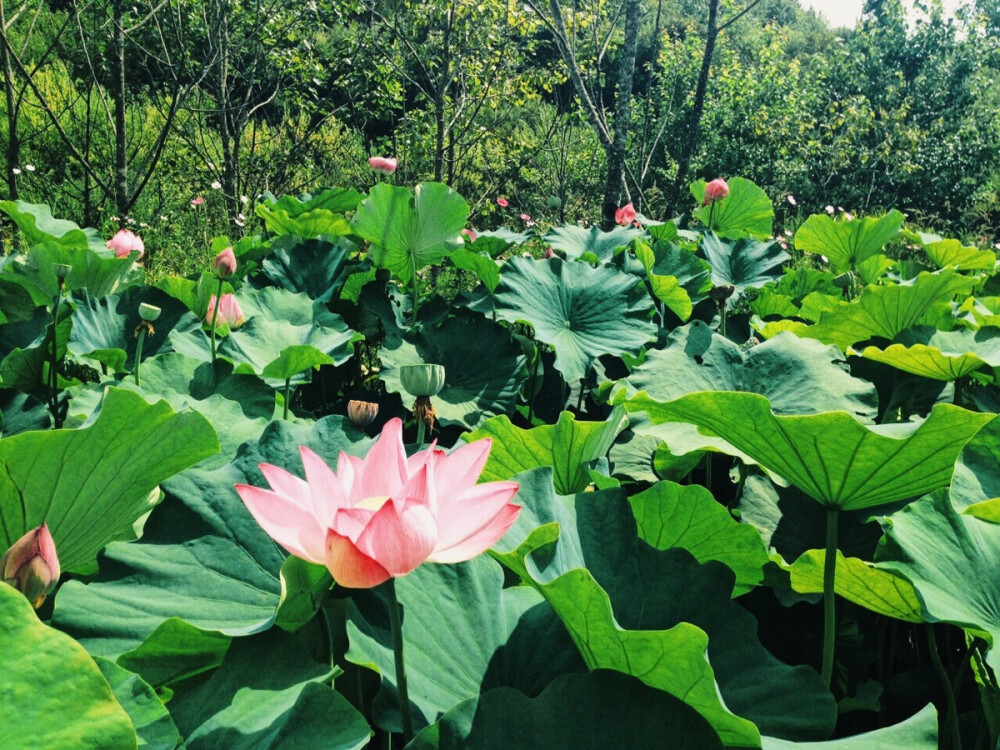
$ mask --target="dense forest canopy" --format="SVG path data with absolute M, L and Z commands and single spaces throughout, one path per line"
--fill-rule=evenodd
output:
M 761 185 L 791 221 L 827 205 L 862 214 L 896 207 L 919 225 L 956 232 L 993 245 L 1000 221 L 1000 2 L 969 0 L 951 16 L 936 1 L 922 2 L 908 20 L 901 0 L 868 0 L 857 28 L 831 30 L 823 18 L 790 0 L 581 0 L 575 3 L 380 0 L 291 3 L 280 0 L 139 0 L 4 0 L 0 5 L 5 96 L 0 100 L 6 193 L 26 201 L 50 203 L 60 215 L 107 229 L 139 224 L 162 249 L 217 232 L 239 234 L 254 220 L 249 206 L 258 194 L 308 191 L 322 185 L 368 183 L 367 156 L 381 154 L 398 157 L 400 182 L 432 179 L 448 183 L 468 198 L 483 225 L 499 220 L 495 198 L 505 196 L 516 210 L 541 220 L 599 221 L 601 204 L 633 202 L 642 214 L 659 218 L 686 210 L 690 179 L 742 175 Z

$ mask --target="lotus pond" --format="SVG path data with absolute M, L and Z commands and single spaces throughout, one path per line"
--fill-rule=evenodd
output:
M 139 238 L 102 236 L 30 203 L 2 201 L 11 251 L 0 260 L 0 554 L 0 748 L 525 748 L 996 748 L 1000 739 L 1000 470 L 1000 283 L 995 252 L 919 231 L 900 215 L 811 215 L 775 239 L 773 203 L 753 182 L 735 177 L 726 184 L 695 182 L 689 212 L 664 223 L 622 208 L 618 228 L 474 229 L 464 199 L 442 184 L 318 190 L 313 195 L 260 198 L 255 231 L 237 241 L 215 238 L 216 262 L 186 277 L 159 275 Z

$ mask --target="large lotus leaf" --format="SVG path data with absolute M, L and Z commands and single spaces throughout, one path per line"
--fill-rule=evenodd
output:
M 468 222 L 469 206 L 455 191 L 443 184 L 427 183 L 418 185 L 412 193 L 406 188 L 380 183 L 373 188 L 368 197 L 358 208 L 353 221 L 354 232 L 370 243 L 370 256 L 377 266 L 387 268 L 402 284 L 409 284 L 417 272 L 429 265 L 438 264 L 452 250 L 465 245 L 460 231 Z
M 950 490 L 951 500 L 959 511 L 966 511 L 972 506 L 978 505 L 981 509 L 989 507 L 994 501 L 1000 504 L 1000 472 L 996 471 L 1000 463 L 1000 420 L 994 420 L 977 433 L 964 447 L 957 461 Z
M 533 750 L 540 748 L 641 748 L 668 747 L 674 750 L 721 750 L 722 744 L 718 736 L 696 712 L 672 696 L 649 688 L 636 679 L 609 670 L 597 670 L 583 675 L 569 675 L 557 678 L 534 700 L 513 689 L 496 689 L 458 705 L 417 736 L 407 747 L 411 750 Z
M 77 750 L 82 747 L 107 748 L 111 750 L 134 750 L 137 746 L 136 735 L 128 715 L 115 699 L 111 689 L 95 663 L 82 647 L 70 637 L 41 623 L 29 602 L 13 587 L 0 583 L 0 650 L 2 654 L 4 677 L 0 682 L 0 747 L 11 748 L 34 747 L 55 750 Z
M 500 279 L 500 270 L 497 262 L 490 257 L 463 247 L 455 250 L 450 254 L 449 259 L 458 268 L 475 273 L 492 296 L 495 291 Z
M 78 249 L 106 250 L 105 242 L 97 231 L 90 228 L 82 229 L 72 221 L 54 218 L 48 205 L 44 204 L 32 204 L 17 200 L 15 201 L 0 201 L 0 210 L 4 213 L 16 224 L 23 234 L 27 242 L 30 246 L 52 241 L 69 248 Z
M 755 619 L 731 599 L 734 574 L 719 562 L 699 563 L 684 549 L 657 550 L 640 539 L 626 497 L 618 490 L 563 496 L 553 494 L 547 469 L 521 474 L 518 500 L 525 506 L 513 528 L 495 547 L 499 559 L 539 589 L 560 616 L 591 669 L 610 668 L 634 675 L 646 683 L 681 698 L 708 719 L 727 745 L 755 746 L 759 739 L 758 730 L 800 739 L 828 737 L 835 720 L 835 703 L 813 669 L 783 665 L 757 642 Z M 709 665 L 703 659 L 706 646 Z
M 306 239 L 347 235 L 351 230 L 350 223 L 343 217 L 343 212 L 354 208 L 362 196 L 353 189 L 334 188 L 325 191 L 319 195 L 305 201 L 289 196 L 284 196 L 277 201 L 257 204 L 254 211 L 263 221 L 268 230 L 279 236 L 292 235 Z
M 703 206 L 694 211 L 693 215 L 712 231 L 723 236 L 737 238 L 749 235 L 763 239 L 771 236 L 774 212 L 772 204 L 764 191 L 751 181 L 740 177 L 735 177 L 729 181 L 729 193 L 727 197 L 709 206 Z M 691 192 L 699 204 L 703 202 L 706 181 L 698 181 L 691 184 Z
M 790 321 L 781 321 L 768 324 L 761 329 L 763 334 L 768 337 L 781 330 L 790 330 L 800 336 L 814 338 L 845 350 L 851 345 L 876 337 L 892 339 L 905 329 L 918 325 L 936 302 L 951 300 L 954 295 L 969 294 L 972 281 L 951 271 L 942 271 L 933 273 L 922 272 L 915 280 L 903 284 L 886 286 L 868 286 L 858 299 L 822 313 L 819 322 L 813 325 Z
M 181 302 L 196 316 L 201 320 L 205 318 L 211 297 L 217 295 L 219 288 L 219 280 L 214 274 L 206 272 L 189 278 L 174 276 L 168 276 L 158 279 L 155 286 L 169 296 Z M 224 295 L 233 292 L 233 286 L 227 282 L 223 282 L 222 291 Z
M 764 581 L 763 569 L 769 559 L 760 534 L 752 525 L 738 522 L 706 489 L 698 485 L 684 486 L 665 480 L 630 498 L 640 538 L 657 549 L 681 548 L 687 550 L 700 562 L 714 560 L 723 563 L 735 573 L 736 580 L 733 596 L 740 596 Z
M 96 657 L 94 660 L 111 688 L 116 699 L 128 714 L 139 741 L 139 747 L 143 750 L 174 750 L 181 742 L 181 736 L 168 711 L 152 687 L 135 674 L 104 658 Z
M 737 240 L 725 240 L 713 233 L 708 233 L 703 238 L 701 247 L 711 267 L 711 277 L 713 285 L 718 286 L 730 285 L 734 287 L 734 293 L 728 304 L 735 304 L 743 295 L 746 289 L 759 288 L 770 282 L 774 281 L 782 275 L 782 264 L 791 257 L 775 241 L 763 242 L 748 237 Z
M 218 631 L 202 630 L 175 616 L 164 621 L 137 647 L 118 656 L 116 664 L 138 675 L 147 683 L 158 690 L 164 687 L 211 670 L 220 664 L 231 643 L 231 637 Z
M 931 261 L 940 268 L 950 267 L 966 271 L 984 271 L 991 272 L 995 270 L 997 265 L 997 257 L 994 252 L 987 250 L 982 250 L 974 246 L 963 246 L 958 239 L 944 239 L 924 245 L 924 249 Z
M 19 321 L 31 319 L 41 299 L 37 300 L 26 288 L 8 279 L 0 277 L 0 324 L 4 324 L 10 321 Z M 15 256 L 7 256 L 11 259 Z
M 307 296 L 274 287 L 256 290 L 246 289 L 236 296 L 247 319 L 244 326 L 232 332 L 220 345 L 219 353 L 236 363 L 236 372 L 252 372 L 267 378 L 282 380 L 294 377 L 324 364 L 344 364 L 354 353 L 353 343 L 362 337 L 350 329 L 339 315 L 330 312 L 320 303 L 313 303 Z
M 796 317 L 800 315 L 800 308 L 795 304 L 794 299 L 790 296 L 775 292 L 773 288 L 762 288 L 758 294 L 749 303 L 750 310 L 756 315 L 763 319 L 770 317 L 778 317 L 783 318 Z
M 302 240 L 299 236 L 286 236 L 272 241 L 272 252 L 263 262 L 263 275 L 273 283 L 288 291 L 303 293 L 311 299 L 326 301 L 330 299 L 334 291 L 343 284 L 346 278 L 346 254 L 344 248 L 331 242 L 319 239 Z
M 536 696 L 559 674 L 584 671 L 584 665 L 559 619 L 538 593 L 527 587 L 503 588 L 504 570 L 486 555 L 458 565 L 425 565 L 397 581 L 397 594 L 403 610 L 403 634 L 411 713 L 418 728 L 432 723 L 457 704 L 495 687 L 514 687 L 529 696 Z M 398 701 L 387 603 L 383 591 L 377 590 L 357 594 L 349 610 L 347 630 L 350 646 L 346 659 L 361 665 L 370 665 L 381 674 L 382 687 L 373 707 L 377 725 L 400 732 Z
M 558 258 L 539 261 L 514 257 L 504 267 L 496 296 L 498 315 L 506 321 L 530 323 L 538 340 L 554 347 L 556 352 L 555 367 L 570 383 L 582 379 L 597 358 L 605 354 L 619 355 L 636 352 L 656 336 L 656 329 L 650 318 L 653 309 L 652 302 L 635 277 L 610 267 L 594 267 L 581 263 L 567 263 Z
M 671 402 L 659 402 L 642 393 L 624 403 L 630 411 L 647 411 L 654 423 L 674 420 L 689 422 L 718 435 L 771 471 L 787 480 L 825 506 L 845 510 L 866 508 L 915 497 L 949 484 L 956 459 L 966 442 L 996 415 L 975 413 L 947 404 L 938 404 L 924 423 L 866 426 L 844 411 L 802 416 L 775 416 L 767 399 L 756 394 L 727 392 L 694 393 Z
M 45 429 L 49 424 L 50 415 L 46 404 L 38 398 L 9 389 L 0 388 L 0 437 L 7 437 L 30 430 Z
M 918 623 L 923 622 L 920 602 L 912 584 L 906 579 L 858 558 L 846 558 L 837 550 L 835 589 L 836 594 L 868 610 L 903 621 Z M 824 550 L 816 549 L 806 552 L 789 567 L 790 584 L 796 592 L 808 594 L 821 594 L 824 589 Z
M 31 320 L 3 326 L 7 342 L 23 341 L 23 336 L 37 333 L 37 337 L 14 348 L 0 361 L 0 382 L 4 387 L 17 389 L 25 393 L 34 393 L 41 398 L 48 398 L 50 391 L 49 368 L 54 347 L 57 358 L 61 359 L 65 356 L 72 330 L 75 305 L 68 301 L 60 305 L 57 324 L 52 326 L 52 315 L 43 308 L 38 309 Z
M 308 212 L 320 209 L 324 209 L 333 213 L 344 213 L 355 209 L 363 196 L 353 188 L 343 188 L 335 187 L 324 189 L 316 195 L 307 194 L 299 196 L 285 195 L 275 200 L 268 200 L 264 202 L 269 208 L 282 211 L 293 217 L 299 217 Z
M 64 246 L 51 241 L 32 247 L 26 255 L 18 257 L 3 269 L 3 277 L 10 281 L 22 285 L 38 299 L 38 295 L 51 298 L 60 290 L 54 267 L 58 263 L 72 266 L 72 270 L 64 282 L 64 290 L 70 291 L 85 290 L 94 297 L 101 297 L 141 282 L 144 276 L 143 268 L 129 258 L 122 259 L 115 257 L 114 253 L 106 249 L 103 253 L 86 248 L 82 249 Z
M 146 521 L 143 536 L 138 542 L 112 544 L 102 558 L 100 576 L 90 584 L 71 581 L 58 592 L 54 617 L 60 628 L 74 634 L 92 652 L 112 658 L 139 647 L 165 620 L 178 615 L 195 627 L 238 636 L 265 630 L 274 623 L 281 592 L 279 574 L 285 554 L 258 525 L 236 493 L 234 483 L 267 486 L 257 466 L 265 461 L 302 474 L 298 446 L 306 445 L 333 464 L 340 449 L 352 454 L 360 454 L 372 442 L 342 417 L 328 417 L 308 427 L 282 421 L 271 423 L 257 443 L 246 444 L 231 464 L 213 471 L 189 470 L 163 484 L 167 496 Z
M 591 482 L 587 467 L 594 461 L 607 455 L 616 438 L 628 425 L 629 420 L 624 411 L 618 407 L 605 422 L 577 422 L 569 412 L 561 412 L 556 425 L 543 425 L 527 430 L 514 426 L 506 415 L 488 420 L 475 431 L 462 436 L 468 442 L 491 437 L 493 441 L 489 458 L 481 476 L 483 480 L 505 480 L 530 469 L 545 466 L 552 467 L 555 490 L 561 494 L 571 494 L 584 491 Z
M 938 717 L 933 705 L 929 705 L 912 717 L 898 724 L 866 733 L 822 742 L 808 743 L 797 743 L 764 736 L 762 750 L 938 750 Z
M 108 389 L 94 422 L 81 429 L 23 433 L 0 441 L 0 546 L 6 548 L 28 531 L 47 522 L 53 536 L 63 571 L 89 569 L 98 551 L 108 543 L 129 533 L 134 522 L 149 510 L 150 495 L 159 483 L 220 449 L 213 427 L 196 412 L 174 413 L 165 401 L 150 405 L 140 395 L 120 389 Z
M 692 314 L 694 304 L 704 298 L 703 292 L 709 285 L 710 268 L 704 261 L 692 252 L 669 242 L 658 242 L 651 247 L 641 242 L 635 245 L 636 256 L 646 272 L 646 277 L 653 295 L 662 302 L 683 321 L 687 320 Z
M 644 235 L 643 231 L 629 226 L 619 226 L 606 233 L 597 226 L 586 228 L 575 225 L 563 225 L 553 228 L 541 238 L 554 249 L 564 252 L 569 260 L 583 259 L 603 263 L 611 259 L 617 251 L 628 246 L 635 239 Z
M 143 350 L 145 358 L 153 355 L 164 345 L 167 335 L 187 311 L 184 305 L 154 287 L 133 287 L 120 294 L 99 298 L 84 294 L 76 298 L 76 308 L 73 315 L 73 328 L 68 344 L 68 351 L 75 356 L 97 360 L 115 372 L 133 368 L 137 342 L 136 329 L 140 325 L 139 304 L 146 303 L 159 307 L 162 313 L 153 324 L 153 334 L 145 336 Z
M 1000 327 L 985 327 L 978 330 L 962 329 L 951 331 L 940 331 L 930 326 L 919 326 L 902 331 L 892 344 L 884 349 L 870 346 L 859 352 L 860 356 L 890 365 L 898 369 L 935 380 L 948 381 L 956 380 L 985 365 L 992 367 L 1000 366 Z
M 327 684 L 332 674 L 332 666 L 314 661 L 301 642 L 277 630 L 234 641 L 220 667 L 207 679 L 186 690 L 179 686 L 170 703 L 170 711 L 186 739 L 185 748 L 200 749 L 255 750 L 259 748 L 294 748 L 298 750 L 359 750 L 367 745 L 371 732 L 366 720 L 346 699 Z
M 444 388 L 432 399 L 438 418 L 445 424 L 458 424 L 473 429 L 491 416 L 511 412 L 517 402 L 519 390 L 525 377 L 525 356 L 504 327 L 480 317 L 449 318 L 439 329 L 425 325 L 415 334 L 408 335 L 394 346 L 388 341 L 379 352 L 382 368 L 381 376 L 389 392 L 405 393 L 400 380 L 400 368 L 407 365 L 431 363 L 444 365 L 446 374 Z
M 789 269 L 782 278 L 778 280 L 774 287 L 775 292 L 790 296 L 799 303 L 812 292 L 819 292 L 825 294 L 838 296 L 842 294 L 842 290 L 836 286 L 834 273 L 806 267 Z
M 837 220 L 829 216 L 821 214 L 810 216 L 796 232 L 794 239 L 796 249 L 825 256 L 834 270 L 840 272 L 855 268 L 858 263 L 879 253 L 884 245 L 900 233 L 905 216 L 894 209 L 881 218 L 866 217 L 849 221 Z
M 957 513 L 945 492 L 936 492 L 892 515 L 885 538 L 876 555 L 876 566 L 903 576 L 912 583 L 921 600 L 926 621 L 952 623 L 986 639 L 993 647 L 1000 635 L 1000 526 Z M 1000 668 L 1000 659 L 995 648 L 991 648 L 986 660 L 994 670 Z

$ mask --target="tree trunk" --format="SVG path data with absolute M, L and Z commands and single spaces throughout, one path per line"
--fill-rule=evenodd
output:
M 8 133 L 9 137 L 6 150 L 6 178 L 10 200 L 16 200 L 18 196 L 16 176 L 12 170 L 18 166 L 19 158 L 18 115 L 18 103 L 15 94 L 15 87 L 10 58 L 6 44 L 0 43 L 0 64 L 4 78 L 4 85 L 7 113 Z M 0 0 L 0 32 L 6 40 L 6 19 L 3 0 Z
M 635 67 L 640 9 L 639 0 L 629 0 L 626 10 L 624 43 L 619 53 L 617 91 L 616 95 L 613 139 L 610 145 L 606 147 L 607 175 L 603 203 L 603 227 L 606 232 L 615 226 L 615 214 L 620 202 L 624 177 L 626 148 L 631 120 L 631 101 Z
M 702 117 L 710 71 L 715 45 L 719 30 L 717 21 L 720 0 L 709 0 L 709 13 L 705 49 L 696 90 L 695 98 L 683 147 L 673 187 L 674 200 L 679 200 L 683 190 L 683 185 L 687 178 L 688 171 L 699 139 L 700 121 Z
M 114 104 L 115 150 L 115 177 L 114 192 L 116 208 L 120 223 L 124 227 L 130 204 L 128 189 L 128 158 L 126 136 L 126 103 L 125 98 L 126 88 L 124 16 L 124 0 L 114 0 L 113 9 L 114 86 L 113 90 Z

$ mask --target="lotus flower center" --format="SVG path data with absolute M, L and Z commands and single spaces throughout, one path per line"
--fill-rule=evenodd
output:
M 390 498 L 390 496 L 375 496 L 364 499 L 353 507 L 369 509 L 377 512 Z

